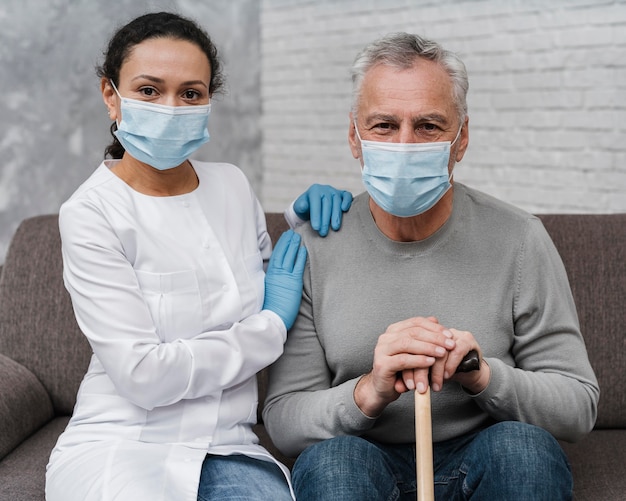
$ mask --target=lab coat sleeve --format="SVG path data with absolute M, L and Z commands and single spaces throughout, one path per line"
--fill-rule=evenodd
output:
M 290 228 L 294 230 L 308 222 L 300 218 L 295 212 L 294 208 L 295 200 L 287 207 L 283 214 Z
M 162 342 L 158 336 L 149 310 L 143 298 L 136 276 L 115 230 L 95 205 L 84 201 L 63 204 L 59 219 L 64 267 L 64 282 L 70 294 L 78 324 L 89 341 L 96 356 L 119 393 L 137 405 L 147 409 L 169 405 L 184 399 L 191 399 L 209 395 L 244 381 L 275 360 L 282 353 L 286 332 L 283 322 L 273 312 L 263 311 L 221 329 L 201 333 L 189 339 Z M 264 234 L 265 223 L 257 221 L 260 250 L 265 259 L 271 251 L 271 244 Z

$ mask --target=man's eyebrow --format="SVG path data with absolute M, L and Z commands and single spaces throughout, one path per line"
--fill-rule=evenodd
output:
M 431 114 L 426 114 L 418 116 L 413 119 L 413 122 L 417 124 L 424 122 L 436 122 L 442 124 L 446 124 L 450 121 L 447 116 L 437 113 L 433 113 Z
M 381 121 L 386 122 L 397 122 L 400 120 L 397 116 L 389 114 L 380 113 L 376 113 L 366 117 L 366 125 L 369 125 L 375 122 Z
M 426 113 L 428 114 L 419 115 L 412 118 L 412 121 L 415 125 L 426 122 L 433 122 L 446 125 L 449 121 L 449 118 L 443 114 L 437 113 Z M 366 117 L 366 125 L 370 125 L 372 123 L 377 121 L 398 123 L 402 120 L 397 116 L 392 114 L 379 113 L 375 113 Z

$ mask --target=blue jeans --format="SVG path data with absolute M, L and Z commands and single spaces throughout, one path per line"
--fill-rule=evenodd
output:
M 266 501 L 270 500 L 283 501 L 292 501 L 292 499 L 287 481 L 282 471 L 276 464 L 240 455 L 227 456 L 207 455 L 203 463 L 202 468 L 198 493 L 198 501 Z
M 438 500 L 535 501 L 572 500 L 573 481 L 568 461 L 557 441 L 544 429 L 518 422 L 500 422 L 480 431 L 433 445 L 435 496 Z M 384 445 L 355 436 L 343 436 L 324 441 L 308 447 L 297 459 L 292 472 L 292 480 L 298 501 L 351 500 L 357 501 L 416 500 L 415 445 Z

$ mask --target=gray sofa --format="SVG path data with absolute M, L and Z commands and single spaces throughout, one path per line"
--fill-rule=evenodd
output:
M 56 214 L 28 218 L 17 229 L 0 272 L 0 501 L 44 500 L 45 467 L 51 450 L 71 415 L 77 390 L 90 356 L 90 347 L 76 326 L 69 298 L 62 283 L 62 266 Z M 607 215 L 545 215 L 541 217 L 561 254 L 569 275 L 591 361 L 600 382 L 601 394 L 597 423 L 594 431 L 580 443 L 563 445 L 571 461 L 575 479 L 575 500 L 609 501 L 626 500 L 626 321 L 626 214 Z M 281 214 L 271 213 L 266 215 L 273 240 L 286 228 Z M 292 464 L 292 459 L 283 457 L 272 446 L 260 420 L 256 430 L 264 444 L 286 462 Z M 264 394 L 266 375 L 263 371 L 259 378 L 260 391 Z

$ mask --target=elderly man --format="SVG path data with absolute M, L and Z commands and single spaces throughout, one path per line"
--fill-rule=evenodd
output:
M 350 114 L 349 143 L 354 157 L 360 160 L 366 192 L 356 197 L 340 231 L 323 239 L 304 225 L 301 230 L 308 253 L 302 305 L 281 357 L 272 368 L 264 419 L 274 443 L 287 455 L 299 455 L 292 472 L 298 501 L 416 499 L 413 389 L 421 393 L 431 386 L 436 498 L 444 500 L 462 499 L 555 501 L 572 497 L 572 478 L 568 463 L 556 439 L 577 440 L 594 427 L 599 389 L 586 352 L 565 270 L 553 243 L 536 217 L 452 180 L 453 169 L 468 149 L 467 74 L 461 59 L 438 44 L 407 33 L 386 36 L 363 49 L 353 65 L 353 106 Z M 480 368 L 472 373 L 454 373 L 465 355 L 472 350 L 479 352 Z

